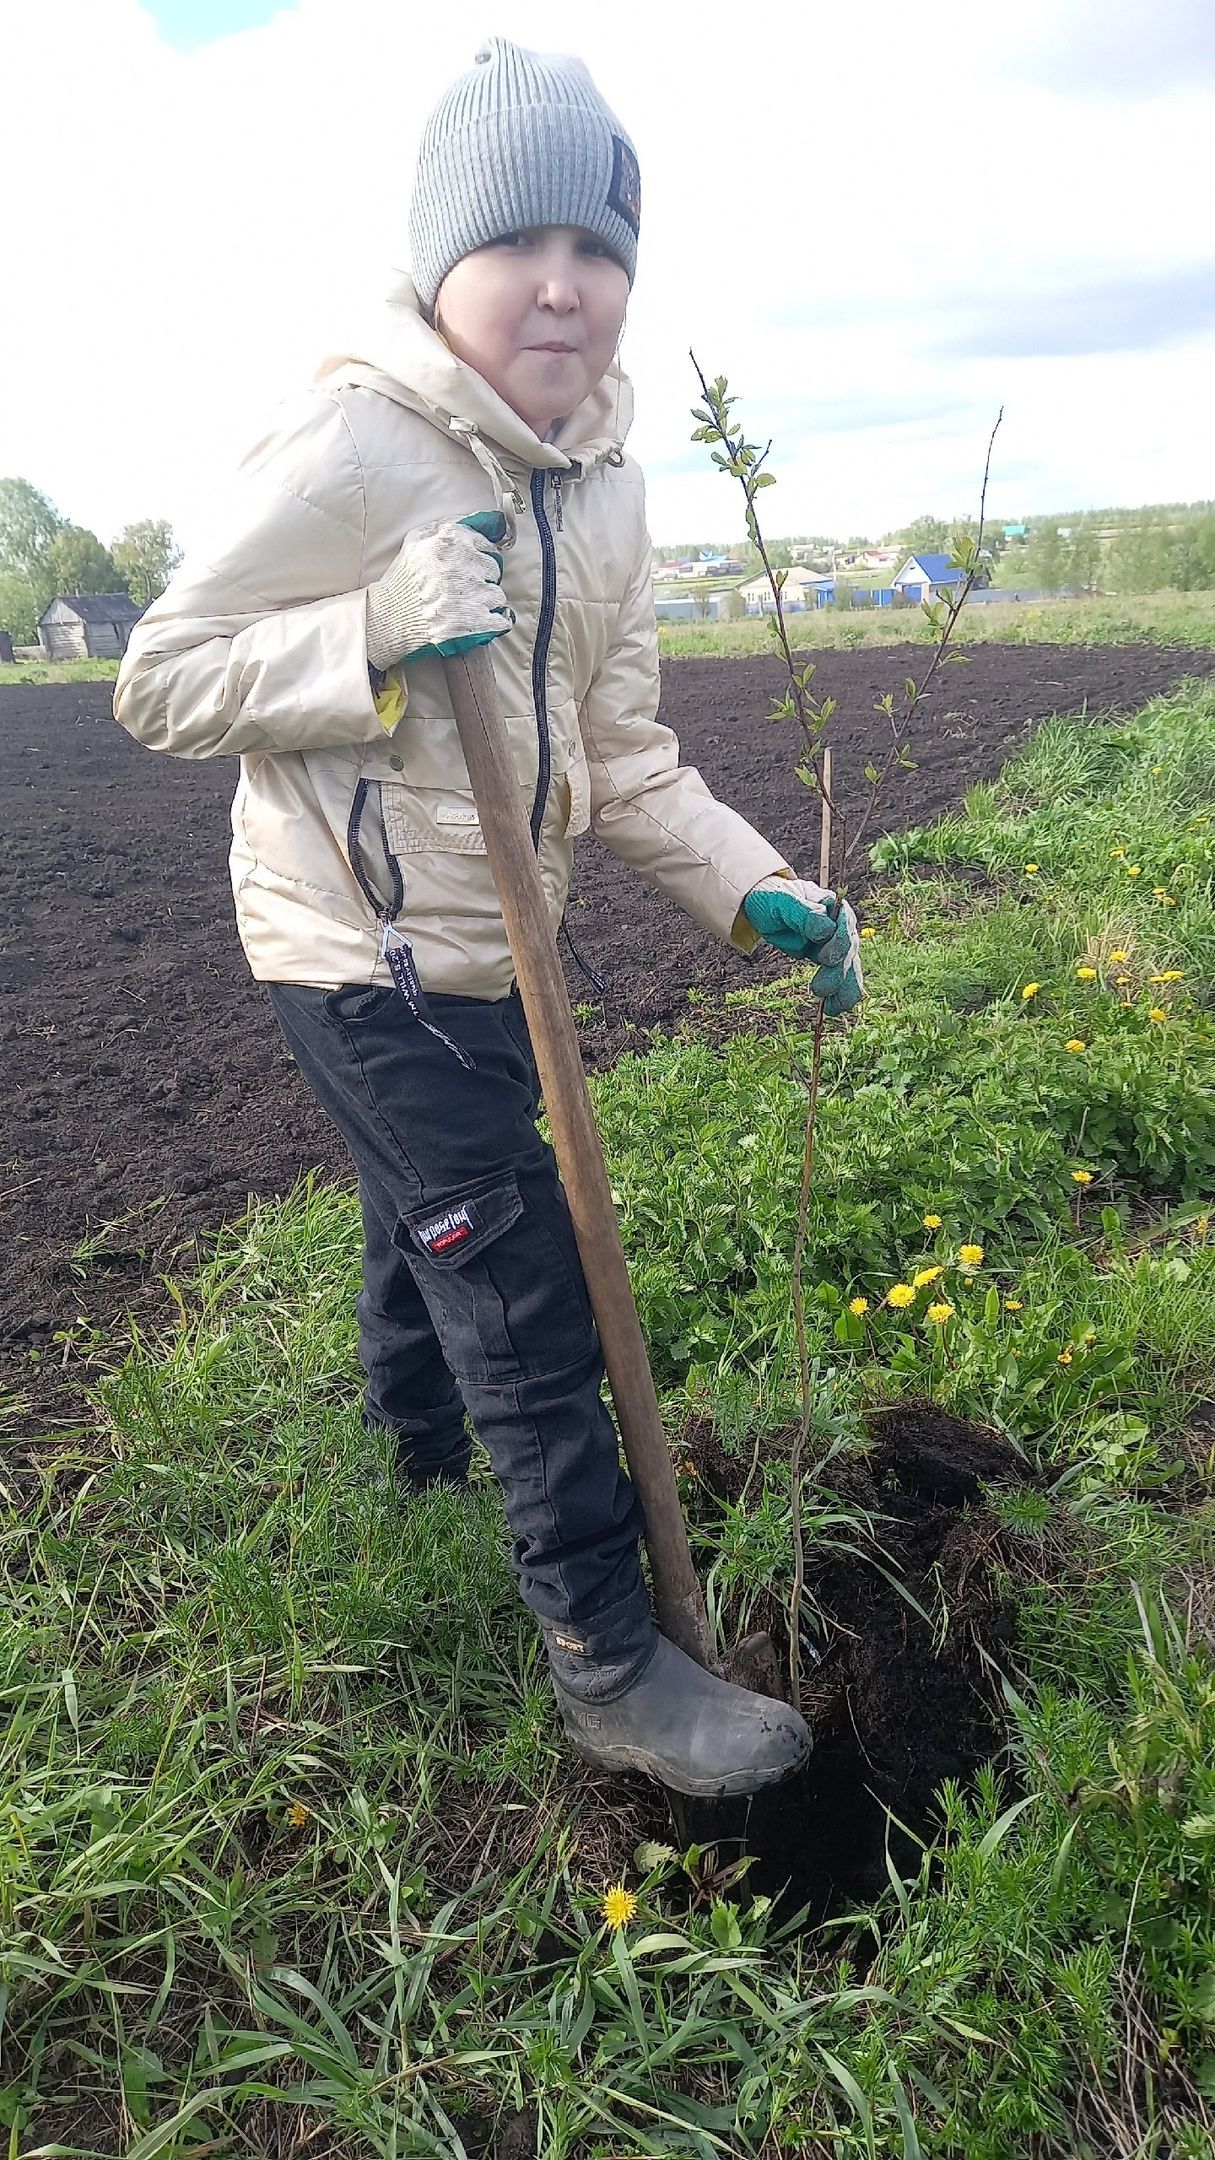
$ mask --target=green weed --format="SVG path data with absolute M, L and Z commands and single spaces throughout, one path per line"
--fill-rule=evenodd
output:
M 477 2159 L 512 2134 L 549 2160 L 656 2154 L 892 2160 L 1074 2160 L 1081 2154 L 1194 2160 L 1215 2130 L 1215 1730 L 1212 1458 L 1203 1409 L 1215 1395 L 1214 1086 L 1211 1023 L 1215 694 L 1192 688 L 1119 728 L 1052 727 L 957 815 L 890 852 L 871 905 L 865 1016 L 829 1043 L 808 1292 L 821 1399 L 806 1504 L 809 1549 L 884 1564 L 886 1523 L 831 1491 L 832 1466 L 862 1443 L 865 1406 L 923 1393 L 1011 1434 L 1032 1468 L 1025 1487 L 989 1496 L 1019 1635 L 1006 1672 L 1007 1748 L 970 1790 L 943 1789 L 940 1834 L 886 1895 L 809 1932 L 709 1850 L 663 1847 L 631 1798 L 587 1780 L 561 1753 L 530 1623 L 514 1594 L 499 1496 L 479 1463 L 471 1494 L 399 1499 L 384 1452 L 361 1431 L 352 1305 L 361 1251 L 356 1196 L 311 1182 L 220 1236 L 165 1343 L 135 1342 L 86 1429 L 6 1451 L 0 1479 L 0 2107 L 12 2160 L 57 2152 L 127 2160 L 325 2151 L 354 2160 Z M 779 1029 L 723 1048 L 669 1042 L 594 1081 L 639 1302 L 673 1436 L 706 1411 L 736 1472 L 727 1501 L 684 1476 L 694 1540 L 724 1639 L 787 1600 L 789 1499 L 780 1441 L 798 1394 L 786 1302 L 808 1051 L 803 977 L 750 994 Z M 639 1903 L 618 1930 L 603 1917 L 604 1890 L 623 1879 Z M 110 1231 L 75 1256 L 103 1264 Z

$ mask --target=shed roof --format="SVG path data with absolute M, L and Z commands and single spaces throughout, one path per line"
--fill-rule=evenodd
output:
M 111 594 L 56 595 L 39 620 L 45 619 L 50 607 L 59 602 L 73 611 L 81 621 L 92 623 L 134 622 L 144 611 L 125 593 Z

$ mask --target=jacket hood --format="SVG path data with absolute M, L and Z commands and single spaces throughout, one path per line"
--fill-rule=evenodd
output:
M 372 387 L 428 417 L 447 432 L 475 437 L 527 469 L 590 467 L 622 448 L 633 418 L 633 389 L 628 377 L 613 363 L 584 401 L 561 424 L 553 441 L 542 441 L 476 370 L 457 357 L 426 320 L 410 277 L 395 271 L 385 308 L 368 335 L 356 341 L 355 349 L 326 357 L 315 378 L 330 387 L 349 381 Z

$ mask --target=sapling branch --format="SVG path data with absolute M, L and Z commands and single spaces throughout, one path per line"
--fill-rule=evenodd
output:
M 773 635 L 785 666 L 789 688 L 784 698 L 774 703 L 773 717 L 795 717 L 802 732 L 806 761 L 798 775 L 826 799 L 828 790 L 819 753 L 819 740 L 835 710 L 834 699 L 818 700 L 811 687 L 815 670 L 813 661 L 799 669 L 790 642 L 783 601 L 786 574 L 773 566 L 754 506 L 760 490 L 775 484 L 775 476 L 764 469 L 772 441 L 761 451 L 740 434 L 732 435 L 728 410 L 738 400 L 728 395 L 724 376 L 709 385 L 694 353 L 689 353 L 705 398 L 704 408 L 694 408 L 693 416 L 699 423 L 692 440 L 721 443 L 724 448 L 711 452 L 715 463 L 738 479 L 745 493 L 747 533 L 760 559 L 773 596 Z M 842 834 L 842 821 L 836 818 L 837 830 Z
M 907 741 L 914 716 L 940 667 L 963 656 L 949 649 L 954 630 L 980 571 L 992 450 L 1004 412 L 1001 406 L 990 435 L 984 466 L 977 531 L 973 537 L 955 537 L 950 565 L 964 574 L 946 600 L 925 601 L 922 609 L 938 635 L 932 657 L 920 682 L 908 677 L 901 706 L 890 692 L 875 707 L 888 721 L 891 741 L 883 762 L 864 768 L 870 794 L 852 837 L 832 793 L 832 751 L 822 738 L 837 707 L 834 698 L 819 699 L 813 691 L 814 662 L 797 665 L 784 608 L 785 571 L 775 568 L 756 511 L 757 495 L 776 481 L 766 467 L 772 444 L 750 444 L 730 416 L 737 402 L 723 375 L 709 383 L 694 354 L 690 354 L 705 402 L 692 410 L 697 424 L 692 440 L 713 445 L 712 460 L 744 488 L 747 534 L 761 562 L 773 597 L 772 633 L 785 668 L 789 688 L 773 705 L 773 717 L 794 717 L 801 731 L 804 753 L 797 777 L 820 794 L 821 814 L 819 883 L 830 888 L 833 857 L 842 875 L 859 846 L 886 785 L 895 770 L 912 768 Z M 800 1628 L 805 1582 L 803 1495 L 806 1456 L 814 1410 L 804 1305 L 803 1276 L 813 1175 L 826 1008 L 819 1000 L 814 1019 L 806 1121 L 791 1280 L 791 1297 L 799 1377 L 801 1413 L 790 1462 L 793 1569 L 789 1606 L 789 1669 L 791 1702 L 802 1708 Z

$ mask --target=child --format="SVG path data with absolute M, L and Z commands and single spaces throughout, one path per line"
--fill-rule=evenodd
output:
M 216 541 L 182 568 L 133 633 L 116 688 L 116 717 L 144 743 L 183 756 L 240 755 L 231 862 L 240 935 L 302 1073 L 344 1137 L 358 1172 L 365 1230 L 363 1285 L 357 1304 L 368 1423 L 393 1433 L 406 1481 L 464 1483 L 471 1453 L 466 1412 L 502 1483 L 522 1592 L 540 1622 L 563 1720 L 578 1749 L 601 1766 L 638 1768 L 687 1793 L 752 1792 L 798 1768 L 810 1737 L 794 1711 L 708 1675 L 656 1632 L 639 1566 L 640 1513 L 601 1394 L 602 1361 L 562 1186 L 537 1128 L 538 1084 L 500 913 L 446 691 L 441 655 L 488 640 L 554 927 L 564 910 L 575 836 L 588 829 L 713 933 L 748 951 L 760 938 L 821 963 L 813 985 L 834 1012 L 861 996 L 855 920 L 846 905 L 794 876 L 775 848 L 710 793 L 656 717 L 660 689 L 642 478 L 624 450 L 633 396 L 614 359 L 636 263 L 640 185 L 635 151 L 580 62 L 492 40 L 440 102 L 423 133 L 409 223 L 414 277 L 396 284 L 378 343 L 327 364 L 246 460 Z

